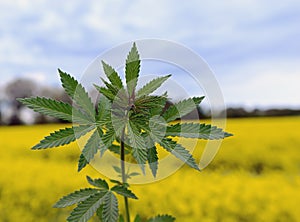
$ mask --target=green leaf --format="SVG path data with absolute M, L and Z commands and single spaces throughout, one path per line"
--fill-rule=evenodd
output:
M 119 185 L 123 185 L 121 184 L 123 183 L 117 180 L 110 179 L 111 182 Z
M 102 60 L 102 64 L 104 72 L 112 84 L 114 86 L 118 88 L 119 89 L 123 88 L 122 80 L 121 79 L 117 72 L 109 65 Z
M 78 167 L 78 172 L 84 168 L 87 165 L 97 152 L 99 149 L 100 151 L 100 156 L 102 156 L 107 149 L 112 146 L 112 143 L 115 139 L 115 135 L 113 131 L 109 130 L 103 135 L 99 128 L 98 128 L 89 139 L 85 145 L 84 149 L 82 150 L 82 154 L 80 157 Z
M 40 141 L 40 143 L 31 148 L 34 150 L 50 148 L 55 147 L 56 147 L 68 144 L 74 141 L 87 133 L 95 128 L 95 126 L 89 126 L 84 125 L 80 126 L 77 126 L 70 128 L 61 129 L 52 133 L 50 133 L 50 135 L 45 137 L 44 139 Z
M 85 189 L 81 189 L 78 191 L 76 191 L 61 198 L 53 207 L 56 208 L 62 208 L 73 205 L 74 204 L 78 203 L 85 200 L 92 195 L 96 194 L 99 191 L 96 189 L 87 188 Z
M 148 222 L 174 222 L 175 220 L 175 218 L 169 215 L 159 215 L 153 218 L 148 220 Z
M 35 98 L 16 99 L 28 107 L 39 113 L 53 117 L 76 123 L 81 124 L 91 124 L 93 123 L 90 118 L 86 116 L 81 112 L 74 109 L 72 113 L 72 109 L 73 107 L 69 104 L 57 101 L 52 99 L 46 98 L 37 97 Z
M 53 117 L 58 118 L 72 122 L 72 106 L 66 103 L 61 102 L 54 100 L 46 98 L 36 97 L 37 98 L 32 98 L 16 99 L 28 107 L 34 110 L 35 111 L 45 115 L 48 115 Z
M 123 215 L 119 215 L 119 222 L 125 222 Z
M 116 138 L 115 132 L 111 129 L 107 129 L 106 133 L 101 137 L 102 140 L 100 150 L 100 155 L 102 156 L 106 150 L 110 148 L 111 146 L 112 148 L 112 144 Z
M 156 78 L 152 80 L 145 85 L 140 89 L 139 89 L 137 93 L 137 97 L 145 96 L 150 94 L 160 87 L 171 75 L 166 75 L 168 76 L 160 77 Z
M 135 215 L 137 216 L 135 217 L 134 222 L 142 222 L 142 220 L 140 216 L 139 215 Z
M 126 60 L 125 71 L 125 75 L 127 87 L 127 89 L 129 97 L 132 97 L 136 87 L 140 69 L 140 60 L 137 48 L 135 43 L 134 43 L 128 55 Z
M 72 211 L 70 215 L 67 219 L 68 222 L 85 222 L 89 220 L 95 213 L 100 206 L 104 201 L 105 195 L 106 197 L 106 192 L 98 192 L 78 204 L 78 206 Z
M 79 172 L 90 162 L 88 162 L 83 154 L 81 154 L 78 162 L 78 172 Z
M 109 188 L 109 187 L 106 181 L 102 179 L 94 179 L 94 180 L 88 176 L 87 177 L 86 176 L 88 183 L 92 185 L 93 186 L 106 190 L 110 189 Z
M 159 144 L 169 152 L 170 152 L 179 159 L 181 160 L 191 167 L 195 169 L 200 170 L 198 166 L 195 161 L 195 160 L 189 152 L 189 151 L 176 142 L 168 138 L 165 138 L 160 141 L 158 141 Z
M 118 213 L 118 202 L 116 196 L 111 192 L 107 192 L 107 193 L 103 198 L 103 209 L 102 218 L 104 222 L 117 222 L 119 214 Z
M 108 146 L 108 150 L 116 154 L 120 154 L 120 146 L 112 144 L 109 148 Z M 125 155 L 129 154 L 130 153 L 126 148 L 125 151 Z
M 102 126 L 104 125 L 110 121 L 111 111 L 111 104 L 109 100 L 105 97 L 104 96 L 100 96 L 100 97 L 98 105 L 97 122 L 98 123 Z
M 140 111 L 140 115 L 141 114 L 145 115 L 145 111 L 146 112 L 151 115 L 149 116 L 161 115 L 165 107 L 167 99 L 166 95 L 161 95 L 163 96 L 143 96 L 136 99 L 134 104 L 135 104 L 136 109 Z
M 121 168 L 117 166 L 113 166 L 113 168 L 117 173 L 121 174 Z
M 148 149 L 148 153 L 147 158 L 149 166 L 154 177 L 156 177 L 157 172 L 158 168 L 158 158 L 157 151 L 155 146 L 152 147 Z
M 116 193 L 121 195 L 125 197 L 136 199 L 138 199 L 134 193 L 125 187 L 121 185 L 117 185 L 113 187 L 112 186 L 111 191 L 116 192 Z
M 216 126 L 206 125 L 208 124 L 188 123 L 182 123 L 184 124 L 177 123 L 177 124 L 169 126 L 167 128 L 166 136 L 173 136 L 173 137 L 177 136 L 189 138 L 194 138 L 211 140 L 222 139 L 226 137 L 232 136 L 232 134 L 224 132 L 221 128 L 217 128 Z
M 97 89 L 99 93 L 103 95 L 108 99 L 111 101 L 113 101 L 115 97 L 115 95 L 108 89 L 104 87 L 99 86 L 95 84 L 93 84 L 96 89 Z
M 182 117 L 188 114 L 197 108 L 197 105 L 205 98 L 203 97 L 193 97 L 195 98 L 190 98 L 179 102 L 175 104 L 170 106 L 163 115 L 163 116 L 167 122 L 170 122 L 177 119 Z
M 152 140 L 155 141 L 159 141 L 165 137 L 166 130 L 167 128 L 167 124 L 164 119 L 160 116 L 153 116 L 149 121 L 149 126 L 150 130 L 149 134 Z M 153 146 L 148 146 L 151 147 Z
M 115 96 L 117 95 L 119 91 L 118 88 L 104 80 L 105 79 L 101 78 L 102 81 L 110 92 Z
M 136 176 L 140 175 L 141 174 L 137 172 L 133 172 L 128 174 L 129 177 Z
M 82 153 L 87 161 L 88 162 L 89 162 L 93 159 L 95 154 L 96 154 L 98 150 L 103 149 L 105 149 L 105 145 L 102 142 L 99 134 L 99 130 L 95 130 L 93 134 L 90 137 L 84 147 L 82 151 Z
M 103 206 L 104 205 L 99 205 L 101 206 L 97 209 L 96 214 L 100 222 L 103 222 L 102 218 Z
M 66 92 L 76 103 L 79 106 L 90 116 L 94 121 L 95 116 L 95 112 L 94 105 L 91 100 L 88 94 L 80 83 L 71 76 L 65 72 L 64 72 L 59 69 L 58 69 L 60 76 L 62 84 Z
M 137 128 L 135 127 L 133 122 L 130 121 L 129 123 L 130 123 L 127 128 L 128 130 L 128 136 L 130 143 L 129 145 L 132 147 L 132 154 L 135 159 L 140 166 L 144 174 L 144 164 L 146 163 L 147 159 L 147 148 L 145 142 Z

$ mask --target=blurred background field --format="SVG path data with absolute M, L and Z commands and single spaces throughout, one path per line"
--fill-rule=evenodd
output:
M 275 117 L 271 118 L 257 118 L 229 119 L 227 125 L 227 131 L 234 133 L 234 137 L 224 140 L 219 152 L 214 160 L 204 171 L 200 172 L 184 167 L 164 180 L 155 183 L 144 185 L 136 185 L 131 187 L 140 198 L 139 202 L 131 201 L 132 215 L 138 213 L 143 217 L 149 217 L 161 213 L 168 213 L 174 215 L 179 222 L 210 221 L 283 221 L 300 221 L 300 133 L 298 129 L 300 122 L 300 117 Z M 69 146 L 42 151 L 31 151 L 30 148 L 46 135 L 56 129 L 64 127 L 64 125 L 53 124 L 51 125 L 20 126 L 0 127 L 0 147 L 1 151 L 0 162 L 1 171 L 0 178 L 0 213 L 2 222 L 24 221 L 28 222 L 33 221 L 64 221 L 72 208 L 60 209 L 55 209 L 51 207 L 60 197 L 80 188 L 87 187 L 85 176 L 89 175 L 93 177 L 100 176 L 94 169 L 88 168 L 77 174 L 77 160 L 80 152 L 78 147 L 74 144 Z M 199 142 L 199 149 L 194 151 L 194 155 L 199 158 L 205 142 Z

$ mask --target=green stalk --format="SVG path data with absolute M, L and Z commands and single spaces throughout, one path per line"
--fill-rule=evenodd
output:
M 126 183 L 125 165 L 125 148 L 124 141 L 125 127 L 122 132 L 121 138 L 120 149 L 121 147 L 121 152 L 120 159 L 121 165 L 122 181 L 123 184 Z M 125 214 L 126 222 L 130 222 L 130 215 L 129 211 L 128 198 L 126 197 L 124 197 L 125 209 Z

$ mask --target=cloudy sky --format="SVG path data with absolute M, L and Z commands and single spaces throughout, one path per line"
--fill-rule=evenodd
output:
M 80 1 L 32 0 L 0 0 L 0 86 L 18 77 L 30 78 L 45 84 L 58 85 L 57 68 L 62 68 L 79 78 L 89 64 L 96 56 L 113 47 L 125 42 L 146 38 L 166 39 L 180 43 L 191 49 L 204 58 L 213 70 L 222 90 L 227 106 L 266 107 L 289 107 L 300 108 L 300 0 L 273 1 L 267 0 L 263 1 L 255 0 L 204 1 L 192 0 L 188 1 L 166 0 L 155 1 L 145 0 L 120 1 L 116 0 Z

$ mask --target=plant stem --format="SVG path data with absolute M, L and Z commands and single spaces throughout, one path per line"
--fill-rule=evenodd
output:
M 121 138 L 120 149 L 121 147 L 121 152 L 120 159 L 121 165 L 122 181 L 123 184 L 126 183 L 125 165 L 125 148 L 124 141 L 125 127 L 122 132 Z M 127 222 L 130 222 L 130 215 L 129 211 L 128 198 L 126 197 L 124 197 L 125 209 L 125 217 Z

